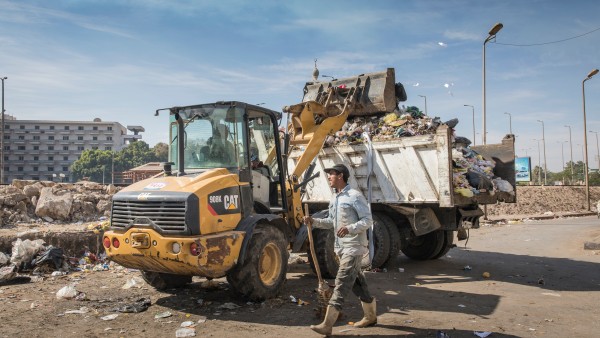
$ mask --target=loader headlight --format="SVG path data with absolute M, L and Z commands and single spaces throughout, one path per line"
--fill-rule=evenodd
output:
M 181 250 L 181 245 L 179 243 L 175 242 L 172 245 L 172 252 L 176 254 L 179 254 Z

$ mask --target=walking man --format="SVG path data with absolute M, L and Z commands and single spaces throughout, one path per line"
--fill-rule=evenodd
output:
M 346 298 L 351 291 L 360 299 L 365 316 L 353 326 L 357 327 L 364 327 L 371 326 L 377 323 L 376 310 L 376 302 L 369 292 L 365 276 L 361 269 L 361 261 L 363 256 L 368 253 L 368 246 L 367 231 L 372 225 L 372 217 L 366 199 L 358 190 L 351 188 L 348 184 L 349 171 L 345 165 L 337 164 L 332 167 L 325 169 L 330 186 L 335 192 L 329 204 L 329 214 L 327 218 L 321 219 L 315 219 L 305 215 L 304 222 L 311 222 L 315 228 L 332 228 L 335 234 L 335 250 L 340 260 L 340 264 L 335 283 L 333 294 L 329 301 L 324 321 L 318 325 L 310 325 L 311 329 L 323 335 L 331 335 L 332 328 L 338 317 Z

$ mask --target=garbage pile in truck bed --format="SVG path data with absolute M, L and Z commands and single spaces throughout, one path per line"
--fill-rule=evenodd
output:
M 358 144 L 366 142 L 364 133 L 367 133 L 372 141 L 383 141 L 419 135 L 434 134 L 439 126 L 444 124 L 453 129 L 458 123 L 458 119 L 455 118 L 444 122 L 438 117 L 427 116 L 415 106 L 403 107 L 391 113 L 369 116 L 351 117 L 344 125 L 341 130 L 328 137 L 325 142 L 325 147 Z M 510 193 L 514 193 L 514 189 L 508 181 L 494 176 L 493 170 L 495 165 L 493 161 L 487 160 L 473 150 L 469 148 L 471 141 L 463 137 L 453 137 L 453 148 L 452 152 L 453 166 L 453 179 L 455 192 L 465 197 L 471 197 L 480 193 L 499 191 Z

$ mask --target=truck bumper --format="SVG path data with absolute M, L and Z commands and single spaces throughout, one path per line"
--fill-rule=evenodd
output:
M 214 278 L 223 277 L 237 262 L 245 234 L 243 231 L 230 231 L 202 236 L 188 237 L 166 237 L 151 229 L 131 228 L 123 233 L 108 231 L 104 233 L 103 242 L 108 258 L 113 261 L 125 267 L 149 271 L 182 275 L 200 276 Z

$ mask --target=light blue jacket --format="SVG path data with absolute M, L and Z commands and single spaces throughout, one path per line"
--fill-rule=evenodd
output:
M 367 201 L 361 192 L 347 185 L 341 191 L 333 196 L 329 204 L 329 213 L 327 218 L 321 219 L 314 219 L 313 226 L 316 228 L 333 228 L 334 234 L 336 234 L 335 247 L 336 253 L 341 256 L 342 254 L 359 255 L 363 255 L 368 252 L 368 247 L 367 230 L 372 226 L 373 222 L 370 210 Z M 337 231 L 341 226 L 346 226 L 350 233 L 340 239 L 337 235 Z

